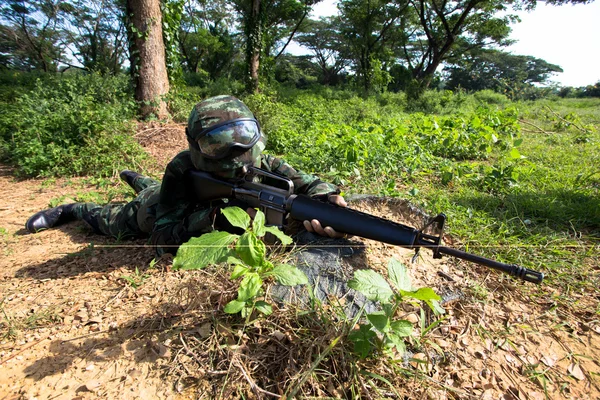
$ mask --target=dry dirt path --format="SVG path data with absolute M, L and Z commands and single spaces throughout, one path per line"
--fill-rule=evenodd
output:
M 185 329 L 182 317 L 186 307 L 180 302 L 182 285 L 199 275 L 170 271 L 168 258 L 149 268 L 155 253 L 141 240 L 120 243 L 95 235 L 82 223 L 74 223 L 33 235 L 25 233 L 23 225 L 29 215 L 46 207 L 51 199 L 74 196 L 81 190 L 97 190 L 80 179 L 48 181 L 36 180 L 16 180 L 6 166 L 0 170 L 0 244 L 0 398 L 17 399 L 158 398 L 197 397 L 212 398 L 219 394 L 189 391 L 180 394 L 180 374 L 170 374 L 174 369 L 185 370 L 201 384 L 209 379 L 204 371 L 188 369 L 173 343 Z M 472 265 L 454 265 L 424 257 L 412 270 L 415 286 L 430 286 L 438 290 L 449 287 L 464 295 L 446 306 L 448 316 L 421 344 L 424 352 L 417 356 L 425 362 L 414 366 L 431 378 L 412 382 L 405 387 L 427 398 L 505 398 L 536 399 L 551 398 L 600 399 L 600 328 L 592 310 L 588 315 L 557 305 L 553 299 L 562 294 L 553 287 L 534 289 Z M 140 128 L 139 138 L 161 167 L 185 145 L 182 127 L 161 128 L 146 126 Z M 408 262 L 411 252 L 367 241 L 367 263 L 380 268 L 391 255 Z M 598 308 L 597 293 L 572 294 L 574 301 Z M 455 282 L 449 282 L 438 275 L 440 270 L 451 276 Z M 390 214 L 387 209 L 368 209 L 375 214 Z M 335 397 L 325 386 L 321 394 Z M 214 286 L 208 293 L 220 290 Z

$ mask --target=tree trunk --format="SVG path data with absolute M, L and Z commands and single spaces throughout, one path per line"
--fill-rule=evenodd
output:
M 129 18 L 128 28 L 131 59 L 131 68 L 135 86 L 135 99 L 141 103 L 140 113 L 142 118 L 146 118 L 152 114 L 161 119 L 169 116 L 164 98 L 169 90 L 169 84 L 166 63 L 162 29 L 162 16 L 160 8 L 160 0 L 127 0 L 127 14 Z
M 259 86 L 259 79 L 260 57 L 262 46 L 262 28 L 260 12 L 261 2 L 260 0 L 252 0 L 252 7 L 250 15 L 247 22 L 248 26 L 247 27 L 247 53 L 248 75 L 247 90 L 251 93 L 257 93 Z

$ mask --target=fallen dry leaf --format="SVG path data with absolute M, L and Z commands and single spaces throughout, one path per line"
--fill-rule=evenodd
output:
M 578 363 L 572 363 L 567 369 L 570 375 L 579 380 L 584 380 L 585 376 Z
M 546 366 L 551 367 L 555 365 L 558 359 L 558 356 L 555 354 L 551 354 L 553 355 L 545 355 L 541 357 L 540 361 L 546 365 Z

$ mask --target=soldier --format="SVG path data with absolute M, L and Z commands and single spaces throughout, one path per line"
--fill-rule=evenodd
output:
M 150 236 L 150 241 L 157 249 L 157 254 L 170 253 L 175 254 L 178 246 L 190 239 L 214 230 L 234 230 L 219 210 L 225 207 L 238 206 L 246 208 L 246 204 L 236 201 L 226 202 L 220 199 L 201 203 L 196 202 L 184 182 L 185 172 L 191 169 L 201 170 L 227 179 L 243 174 L 249 166 L 255 166 L 287 177 L 293 181 L 296 194 L 305 194 L 315 198 L 326 199 L 335 204 L 346 207 L 346 203 L 336 186 L 321 181 L 316 177 L 296 170 L 282 160 L 262 153 L 266 144 L 266 138 L 253 114 L 243 102 L 233 96 L 217 96 L 198 103 L 191 112 L 186 130 L 189 149 L 180 153 L 167 165 L 162 184 L 152 179 L 131 171 L 124 171 L 119 175 L 137 192 L 137 198 L 126 204 L 110 204 L 103 206 L 92 203 L 79 203 L 65 204 L 36 213 L 26 221 L 26 229 L 32 233 L 59 225 L 72 220 L 84 220 L 97 233 L 118 238 L 145 237 Z M 318 220 L 302 221 L 307 230 L 324 236 L 337 237 L 343 236 L 329 227 L 323 228 Z M 247 212 L 252 216 L 255 211 L 248 208 Z

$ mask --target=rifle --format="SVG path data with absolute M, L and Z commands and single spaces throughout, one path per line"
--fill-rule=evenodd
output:
M 433 251 L 433 258 L 442 258 L 443 254 L 455 257 L 486 266 L 526 281 L 540 284 L 544 277 L 543 273 L 513 264 L 507 264 L 441 245 L 446 218 L 445 214 L 440 214 L 430 219 L 423 229 L 419 230 L 408 226 L 348 208 L 338 206 L 302 195 L 295 195 L 293 181 L 280 175 L 254 167 L 249 167 L 247 172 L 243 177 L 235 179 L 222 179 L 205 172 L 191 170 L 187 172 L 186 182 L 198 202 L 227 198 L 243 201 L 250 207 L 259 209 L 265 213 L 267 224 L 284 228 L 287 215 L 299 221 L 317 219 L 324 226 L 330 226 L 339 232 L 402 247 L 415 249 L 417 255 L 421 248 L 427 248 Z M 439 235 L 425 234 L 426 229 L 437 224 Z

